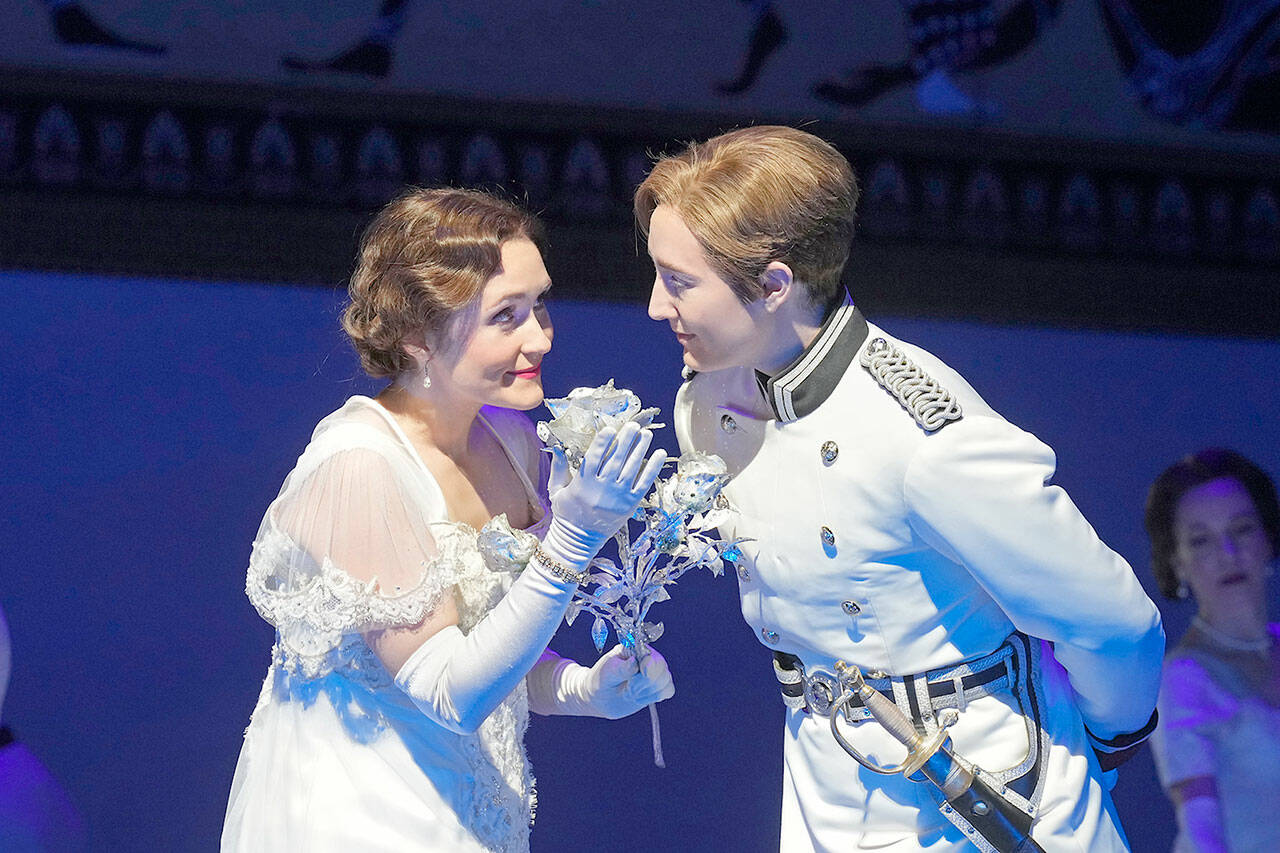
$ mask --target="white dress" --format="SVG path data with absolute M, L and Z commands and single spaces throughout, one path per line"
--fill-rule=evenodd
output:
M 473 735 L 456 734 L 431 720 L 414 705 L 362 639 L 362 632 L 375 628 L 417 625 L 451 590 L 457 603 L 460 630 L 467 633 L 503 597 L 515 576 L 485 566 L 471 526 L 449 521 L 442 492 L 398 425 L 377 402 L 359 395 L 322 420 L 262 522 L 250 559 L 245 591 L 260 614 L 278 629 L 271 664 L 246 733 L 231 789 L 222 836 L 222 851 L 394 851 L 527 851 L 534 798 L 533 783 L 522 741 L 529 714 L 523 680 Z M 550 517 L 520 461 L 537 458 L 537 441 L 524 415 L 487 407 L 481 414 L 523 481 L 540 528 Z
M 1271 705 L 1226 659 L 1205 642 L 1193 643 L 1188 636 L 1168 655 L 1159 698 L 1160 725 L 1151 740 L 1157 770 L 1165 789 L 1192 778 L 1211 776 L 1217 788 L 1224 840 L 1232 853 L 1272 853 L 1280 849 L 1280 823 L 1275 814 L 1275 805 L 1280 802 L 1280 708 Z M 1193 853 L 1196 845 L 1181 831 L 1172 849 L 1177 853 Z M 1280 623 L 1268 627 L 1273 637 L 1280 638 Z

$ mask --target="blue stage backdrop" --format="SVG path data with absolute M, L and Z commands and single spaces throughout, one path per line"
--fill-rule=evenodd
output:
M 350 394 L 372 392 L 339 332 L 340 289 L 99 278 L 14 272 L 0 275 L 7 301 L 0 322 L 4 424 L 0 463 L 5 509 L 0 515 L 0 596 L 13 632 L 14 672 L 4 719 L 62 779 L 86 815 L 96 851 L 213 850 L 242 735 L 269 659 L 272 634 L 243 597 L 244 570 L 257 522 L 318 420 Z M 541 793 L 533 850 L 776 850 L 783 708 L 774 688 L 768 653 L 740 622 L 733 579 L 689 576 L 661 615 L 668 628 L 660 646 L 674 670 L 678 693 L 662 707 L 668 769 L 652 767 L 645 715 L 618 722 L 534 718 L 528 738 Z M 1280 343 L 1001 327 L 877 317 L 889 329 L 936 352 L 965 374 L 995 408 L 1057 448 L 1061 482 L 1107 541 L 1129 558 L 1153 591 L 1140 519 L 1146 484 L 1168 461 L 1205 444 L 1232 444 L 1280 474 L 1280 427 L 1274 408 Z M 636 305 L 552 303 L 557 335 L 544 380 L 552 394 L 612 377 L 668 411 L 680 378 L 676 343 Z M 1145 755 L 1123 770 L 1116 796 L 1136 851 L 1168 850 L 1173 820 Z M 587 625 L 562 629 L 555 645 L 564 653 L 591 657 Z M 1180 635 L 1190 613 L 1165 606 L 1169 634 Z

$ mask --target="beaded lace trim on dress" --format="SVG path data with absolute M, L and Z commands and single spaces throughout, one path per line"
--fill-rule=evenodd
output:
M 277 569 L 288 564 L 288 555 L 298 548 L 286 534 L 272 528 L 254 545 L 246 578 L 246 595 L 262 618 L 279 629 L 279 638 L 290 664 L 296 664 L 307 678 L 321 677 L 333 668 L 325 659 L 342 644 L 343 636 L 354 629 L 381 627 L 406 627 L 418 624 L 436 605 L 455 580 L 450 561 L 439 557 L 425 564 L 417 586 L 386 593 L 375 579 L 364 583 L 348 575 L 326 558 L 313 577 L 288 583 L 280 578 Z

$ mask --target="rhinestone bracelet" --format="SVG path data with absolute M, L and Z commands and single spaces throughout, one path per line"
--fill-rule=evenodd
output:
M 573 584 L 583 584 L 588 580 L 589 574 L 588 569 L 584 569 L 580 572 L 576 572 L 557 560 L 548 555 L 539 543 L 534 550 L 533 558 L 538 560 L 550 573 L 560 580 Z

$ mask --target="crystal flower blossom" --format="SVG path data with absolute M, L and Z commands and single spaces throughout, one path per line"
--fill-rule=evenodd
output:
M 614 388 L 612 378 L 605 385 L 594 388 L 575 388 L 566 398 L 548 399 L 544 401 L 552 416 L 552 420 L 538 423 L 537 434 L 547 447 L 560 449 L 565 453 L 571 468 L 576 471 L 596 434 L 607 426 L 618 430 L 625 424 L 633 421 L 642 427 L 659 428 L 664 425 L 652 423 L 658 408 L 644 408 L 636 395 L 627 389 Z
M 675 475 L 660 483 L 655 495 L 658 509 L 669 515 L 691 515 L 703 513 L 711 508 L 728 478 L 726 465 L 719 456 L 690 451 L 683 454 L 677 461 Z

